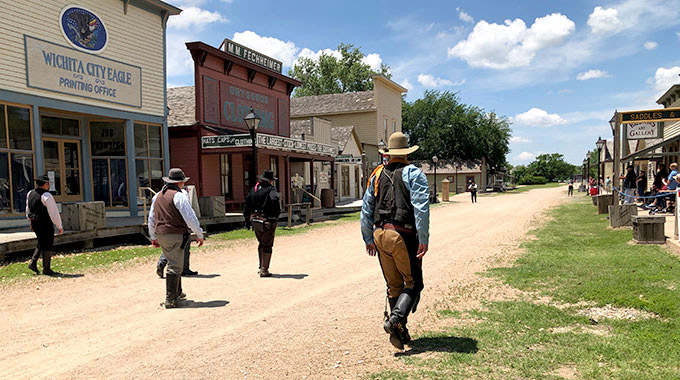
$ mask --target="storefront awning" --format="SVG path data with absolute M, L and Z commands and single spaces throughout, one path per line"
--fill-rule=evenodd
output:
M 680 134 L 669 139 L 665 140 L 661 142 L 645 148 L 637 152 L 628 155 L 622 158 L 622 161 L 628 161 L 633 160 L 636 158 L 642 158 L 647 155 L 647 153 L 651 152 L 657 149 L 680 140 Z M 662 154 L 652 154 L 648 156 L 662 156 Z

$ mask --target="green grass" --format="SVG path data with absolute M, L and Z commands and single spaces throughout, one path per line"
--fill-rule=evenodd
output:
M 517 188 L 512 190 L 507 191 L 505 194 L 512 194 L 525 192 L 536 189 L 553 188 L 563 186 L 565 186 L 565 192 L 566 190 L 566 184 L 560 183 L 554 182 L 556 183 L 549 183 L 538 185 L 521 185 Z
M 481 310 L 438 310 L 438 318 L 455 320 L 454 326 L 428 332 L 416 337 L 412 346 L 413 352 L 437 352 L 433 355 L 404 356 L 409 371 L 390 371 L 371 375 L 372 379 L 560 379 L 566 378 L 589 379 L 680 379 L 680 283 L 679 260 L 665 249 L 657 246 L 640 246 L 628 244 L 632 236 L 630 229 L 610 230 L 606 219 L 597 215 L 589 200 L 578 199 L 551 211 L 552 221 L 535 231 L 537 239 L 524 243 L 527 252 L 512 267 L 492 270 L 487 274 L 532 294 L 516 301 L 486 302 Z M 630 321 L 603 319 L 594 324 L 587 317 L 577 314 L 578 306 L 558 308 L 555 304 L 536 303 L 537 296 L 548 296 L 562 304 L 588 301 L 594 304 L 636 308 L 658 314 L 659 318 Z
M 78 274 L 85 270 L 96 268 L 105 268 L 117 264 L 130 262 L 134 259 L 160 255 L 160 249 L 147 246 L 137 246 L 135 247 L 121 247 L 116 249 L 96 251 L 54 256 L 52 260 L 52 269 L 58 272 L 69 274 Z M 329 222 L 298 226 L 291 228 L 284 227 L 277 229 L 277 236 L 286 236 L 306 233 L 315 229 L 335 224 L 358 221 L 360 212 L 342 215 Z M 204 247 L 197 248 L 191 250 L 212 249 L 223 247 L 223 242 L 245 239 L 254 239 L 254 232 L 250 230 L 240 229 L 227 232 L 210 235 Z M 0 266 L 0 282 L 9 282 L 37 278 L 27 267 L 27 261 L 22 261 Z M 42 265 L 40 260 L 39 267 Z

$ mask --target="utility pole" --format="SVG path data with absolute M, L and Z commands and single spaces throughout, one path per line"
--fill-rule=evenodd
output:
M 610 123 L 613 127 L 614 140 L 613 155 L 614 153 L 613 171 L 612 186 L 616 189 L 620 189 L 620 167 L 621 153 L 620 118 L 618 111 L 615 112 L 613 119 Z M 611 227 L 621 227 L 613 224 L 618 224 L 619 216 L 619 198 L 618 194 L 615 190 L 612 195 L 613 199 L 612 210 L 612 214 L 610 218 Z

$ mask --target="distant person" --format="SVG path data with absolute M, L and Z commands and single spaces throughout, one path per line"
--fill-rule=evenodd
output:
M 470 190 L 472 203 L 477 203 L 477 193 L 478 187 L 474 180 L 470 180 L 469 183 L 468 188 L 469 192 Z
M 664 186 L 664 181 L 668 176 L 668 172 L 665 166 L 665 164 L 661 163 L 658 166 L 658 170 L 654 177 L 653 185 L 653 189 L 659 191 L 657 190 L 661 190 Z
M 246 198 L 246 203 L 244 211 L 245 227 L 248 229 L 252 228 L 259 243 L 258 247 L 259 265 L 259 277 L 271 277 L 272 275 L 269 271 L 278 219 L 281 211 L 279 197 L 276 187 L 271 184 L 279 178 L 274 177 L 273 171 L 269 170 L 265 170 L 263 174 L 258 177 L 258 181 L 254 188 L 250 190 Z
M 676 190 L 678 186 L 678 182 L 676 178 L 678 174 L 678 172 L 677 168 L 678 164 L 676 163 L 671 163 L 670 166 L 671 171 L 664 182 L 667 188 L 667 190 Z
M 568 197 L 572 197 L 573 196 L 574 184 L 573 180 L 569 180 L 568 185 Z
M 611 185 L 611 178 L 608 176 L 607 175 L 605 182 L 605 189 L 609 194 L 612 190 Z
M 26 203 L 26 216 L 30 222 L 30 228 L 36 235 L 38 242 L 30 261 L 28 268 L 37 274 L 39 274 L 37 263 L 39 257 L 42 256 L 43 264 L 43 274 L 52 276 L 58 274 L 51 269 L 51 258 L 54 240 L 55 225 L 60 236 L 63 232 L 63 228 L 61 218 L 54 198 L 49 191 L 50 185 L 50 180 L 47 175 L 43 175 L 35 180 L 37 187 L 28 192 Z
M 166 277 L 166 298 L 164 303 L 165 309 L 178 307 L 180 300 L 187 296 L 182 292 L 181 275 L 184 265 L 184 253 L 186 245 L 190 244 L 191 230 L 197 235 L 198 247 L 202 246 L 204 241 L 200 224 L 192 208 L 190 200 L 182 188 L 189 179 L 180 168 L 171 168 L 167 177 L 162 177 L 166 184 L 153 198 L 148 218 L 148 227 L 153 246 L 161 248 L 164 255 L 168 260 L 168 265 Z
M 647 187 L 647 177 L 645 171 L 641 170 L 636 180 L 637 188 L 638 201 L 644 201 L 644 198 L 642 198 L 645 194 Z
M 630 204 L 634 203 L 634 196 L 636 188 L 636 177 L 634 169 L 632 165 L 628 165 L 626 175 L 621 177 L 623 180 L 623 192 L 625 196 L 624 200 L 624 204 Z

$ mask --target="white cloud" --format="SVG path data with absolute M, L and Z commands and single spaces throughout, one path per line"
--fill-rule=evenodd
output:
M 680 32 L 676 32 L 676 36 L 680 39 Z
M 199 8 L 195 6 L 191 6 L 183 9 L 183 11 L 179 15 L 170 17 L 168 21 L 168 30 L 189 30 L 196 32 L 203 30 L 208 24 L 216 22 L 227 22 L 229 21 L 218 12 L 213 12 Z
M 312 50 L 307 48 L 303 48 L 296 59 L 301 58 L 307 58 L 311 59 L 315 61 L 319 59 L 322 54 L 331 55 L 337 59 L 341 59 L 342 57 L 341 53 L 337 50 L 331 49 L 324 49 L 316 51 L 316 52 Z M 361 63 L 367 64 L 373 71 L 379 72 L 382 64 L 382 59 L 378 53 L 372 53 L 364 56 Z
M 469 14 L 462 10 L 460 7 L 456 8 L 456 11 L 458 11 L 458 16 L 461 21 L 468 23 L 474 23 L 474 18 Z
M 648 41 L 643 44 L 644 48 L 648 50 L 652 50 L 658 47 L 658 43 L 654 41 Z
M 592 69 L 585 72 L 579 73 L 576 78 L 581 81 L 592 79 L 601 78 L 605 78 L 610 77 L 609 73 L 606 73 L 608 72 L 597 69 Z
M 618 18 L 618 10 L 613 8 L 608 8 L 606 9 L 598 5 L 589 16 L 587 23 L 591 28 L 593 33 L 605 33 L 614 32 L 620 30 L 624 27 L 624 23 Z
M 656 91 L 664 92 L 668 90 L 671 86 L 679 83 L 680 81 L 679 74 L 680 76 L 680 69 L 679 65 L 674 67 L 668 68 L 661 67 L 656 70 L 654 77 L 649 79 L 648 82 L 651 83 Z
M 566 124 L 567 122 L 564 118 L 557 114 L 550 114 L 544 110 L 537 108 L 531 108 L 530 110 L 524 113 L 518 114 L 511 120 L 518 124 L 532 126 L 547 127 Z
M 405 88 L 409 91 L 410 91 L 413 89 L 413 85 L 409 82 L 407 78 L 402 81 L 398 84 Z
M 535 155 L 533 153 L 529 152 L 521 152 L 516 158 L 517 160 L 527 162 L 525 161 L 530 161 L 534 159 L 535 157 Z
M 448 56 L 460 58 L 466 61 L 471 67 L 483 67 L 497 69 L 528 66 L 538 52 L 544 49 L 558 46 L 564 43 L 565 39 L 575 31 L 575 23 L 560 13 L 554 13 L 540 18 L 536 18 L 533 25 L 528 29 L 523 19 L 506 20 L 503 25 L 487 22 L 483 20 L 479 21 L 466 39 L 459 42 L 448 50 Z
M 456 82 L 438 77 L 435 78 L 432 74 L 419 74 L 417 79 L 420 84 L 426 87 L 432 88 L 448 86 L 459 86 L 465 83 L 466 79 Z
M 292 66 L 296 59 L 299 49 L 292 40 L 286 42 L 273 37 L 267 37 L 261 36 L 254 32 L 249 30 L 245 30 L 247 31 L 234 33 L 233 38 L 234 41 L 266 55 L 281 61 L 284 65 L 289 67 Z
M 513 136 L 508 140 L 512 143 L 529 143 L 532 141 L 529 139 L 518 136 Z
M 381 67 L 382 64 L 382 60 L 379 54 L 375 53 L 370 53 L 372 54 L 365 55 L 363 59 L 362 60 L 363 63 L 368 65 L 372 68 L 371 69 L 375 71 L 379 71 Z

